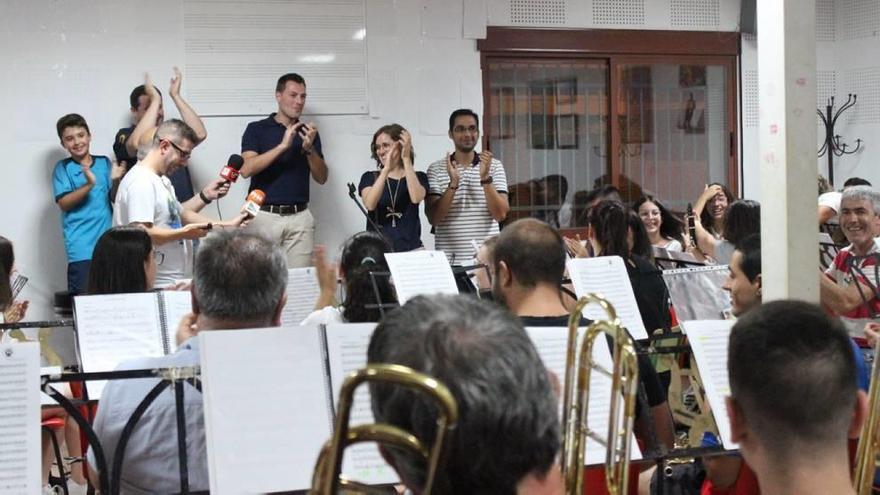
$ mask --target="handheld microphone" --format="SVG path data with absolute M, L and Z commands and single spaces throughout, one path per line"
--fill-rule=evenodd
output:
M 245 203 L 241 210 L 252 217 L 256 217 L 265 199 L 265 193 L 259 189 L 253 189 L 248 195 Z
M 224 179 L 228 183 L 235 183 L 240 174 L 240 170 L 243 165 L 243 159 L 241 155 L 236 154 L 232 154 L 229 158 L 226 166 L 223 167 L 220 172 L 220 177 Z

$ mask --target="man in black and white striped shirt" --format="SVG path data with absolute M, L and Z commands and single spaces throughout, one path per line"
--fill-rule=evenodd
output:
M 506 175 L 502 163 L 492 157 L 492 153 L 486 150 L 478 154 L 474 149 L 479 141 L 479 116 L 470 109 L 459 109 L 452 113 L 449 119 L 449 135 L 455 146 L 455 152 L 431 164 L 428 168 L 429 189 L 426 206 L 428 219 L 435 228 L 435 249 L 444 251 L 454 264 L 466 264 L 475 256 L 473 242 L 482 243 L 486 238 L 499 233 L 498 223 L 504 220 L 509 210 Z

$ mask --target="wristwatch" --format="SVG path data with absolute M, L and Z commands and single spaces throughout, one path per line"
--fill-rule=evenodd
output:
M 492 184 L 493 182 L 493 176 L 489 175 L 486 179 L 482 179 L 480 180 L 480 184 L 483 185 Z

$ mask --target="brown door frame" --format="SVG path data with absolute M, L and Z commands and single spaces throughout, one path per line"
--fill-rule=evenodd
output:
M 565 59 L 578 61 L 604 59 L 609 69 L 607 114 L 609 118 L 608 169 L 613 185 L 618 186 L 622 166 L 618 151 L 622 140 L 614 117 L 617 113 L 618 66 L 623 63 L 673 63 L 692 62 L 696 64 L 724 65 L 727 69 L 727 122 L 729 133 L 729 148 L 727 174 L 727 185 L 739 196 L 740 192 L 738 159 L 739 151 L 739 133 L 737 109 L 737 59 L 741 51 L 739 32 L 654 31 L 630 30 L 553 30 L 488 27 L 486 39 L 477 41 L 483 76 L 483 115 L 490 115 L 490 91 L 487 73 L 489 63 L 500 61 Z M 488 119 L 484 119 L 483 136 L 490 136 Z

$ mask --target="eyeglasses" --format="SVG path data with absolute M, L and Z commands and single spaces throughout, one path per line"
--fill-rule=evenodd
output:
M 169 139 L 165 139 L 166 143 L 167 142 L 178 151 L 183 159 L 187 159 L 191 158 L 192 150 L 188 151 L 183 150 L 183 149 L 171 140 Z
M 456 133 L 460 134 L 467 133 L 474 133 L 478 132 L 478 130 L 477 126 L 473 125 L 469 126 L 457 126 L 453 128 L 453 132 Z

